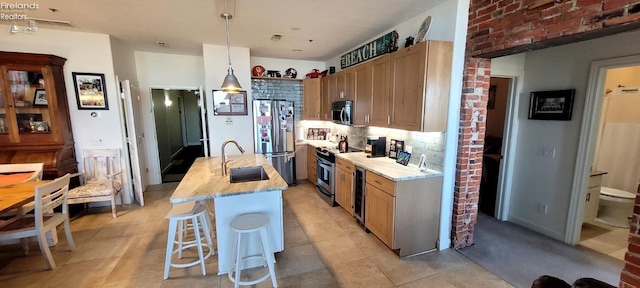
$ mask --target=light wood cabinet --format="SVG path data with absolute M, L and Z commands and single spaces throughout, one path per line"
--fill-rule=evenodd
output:
M 391 75 L 390 74 L 390 55 L 386 54 L 371 61 L 371 80 L 372 84 L 371 101 L 371 109 L 368 118 L 367 116 L 369 126 L 386 127 L 389 125 L 390 114 L 389 110 L 390 104 L 390 90 L 389 88 Z
M 355 85 L 354 80 L 355 80 L 354 75 L 354 68 L 349 68 L 336 73 L 336 91 L 334 96 L 333 101 L 339 101 L 354 100 Z
M 389 127 L 414 131 L 437 132 L 446 130 L 446 120 L 451 73 L 452 42 L 429 40 L 391 54 L 390 66 L 392 78 L 391 83 L 391 106 Z
M 593 221 L 596 217 L 599 203 L 599 199 L 603 174 L 596 175 L 590 176 L 585 201 L 586 201 L 583 216 L 583 222 Z
M 330 120 L 331 114 L 330 116 L 331 110 L 331 104 L 334 100 L 333 99 L 336 89 L 336 83 L 337 85 L 335 74 L 324 77 L 321 80 L 321 87 L 322 85 L 321 92 L 322 97 L 321 104 L 321 115 L 320 120 Z
M 352 216 L 354 215 L 353 198 L 353 175 L 355 168 L 353 164 L 347 161 L 337 158 L 336 159 L 336 193 L 335 197 L 337 203 L 342 207 Z
M 371 113 L 372 99 L 372 93 L 373 85 L 372 87 L 371 62 L 367 62 L 353 67 L 354 89 L 354 100 L 353 123 L 355 125 L 365 125 L 369 124 L 369 118 Z
M 440 214 L 440 206 L 442 183 L 442 177 L 435 177 L 398 181 L 392 181 L 367 170 L 366 175 L 365 215 L 365 227 L 368 229 L 397 254 L 402 257 L 432 250 L 437 248 Z
M 307 146 L 306 144 L 304 145 L 295 145 L 295 153 L 296 159 L 295 157 L 296 180 L 298 181 L 307 179 Z
M 63 66 L 67 59 L 51 55 L 8 52 L 0 52 L 0 163 L 29 163 L 40 162 L 44 163 L 44 179 L 52 179 L 70 173 L 77 173 L 77 166 L 63 71 Z
M 321 78 L 314 78 L 312 79 L 304 79 L 303 82 L 303 118 L 306 120 L 321 120 L 322 97 L 321 90 Z
M 311 183 L 315 185 L 317 181 L 317 160 L 316 151 L 314 147 L 308 144 L 306 149 L 307 151 L 307 178 Z

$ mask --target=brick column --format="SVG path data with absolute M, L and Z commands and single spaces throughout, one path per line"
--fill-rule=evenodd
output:
M 625 265 L 621 275 L 620 283 L 619 287 L 625 288 L 640 287 L 640 186 L 639 184 L 636 196 L 634 209 L 630 229 L 628 250 L 625 255 Z
M 468 57 L 465 61 L 465 68 L 463 79 L 462 101 L 461 108 L 459 138 L 454 192 L 452 228 L 453 247 L 457 249 L 473 245 L 474 226 L 477 220 L 480 184 L 482 173 L 482 161 L 484 141 L 486 116 L 486 109 L 488 98 L 488 91 L 490 84 L 490 69 L 491 59 L 486 59 Z

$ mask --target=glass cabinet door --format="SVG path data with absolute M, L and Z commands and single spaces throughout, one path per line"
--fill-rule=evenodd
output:
M 7 76 L 11 90 L 6 92 L 11 94 L 9 98 L 13 103 L 15 111 L 15 120 L 17 124 L 18 134 L 45 134 L 49 133 L 49 124 L 51 121 L 51 115 L 48 107 L 49 99 L 45 80 L 42 71 L 28 71 L 8 70 Z

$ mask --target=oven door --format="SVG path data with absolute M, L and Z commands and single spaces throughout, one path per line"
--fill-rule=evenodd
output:
M 334 170 L 335 164 L 321 158 L 318 158 L 317 163 L 317 186 L 332 195 L 334 194 Z

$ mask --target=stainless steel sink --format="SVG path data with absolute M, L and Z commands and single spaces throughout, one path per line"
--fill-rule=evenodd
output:
M 230 183 L 235 183 L 255 181 L 268 180 L 270 179 L 262 166 L 250 166 L 248 167 L 231 168 L 229 173 L 230 175 Z

